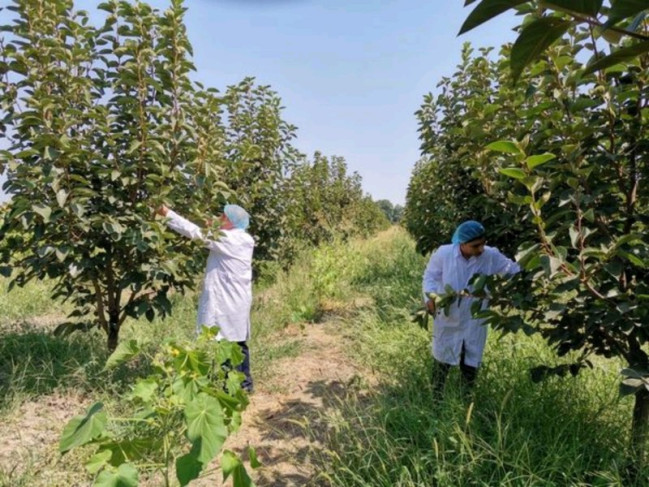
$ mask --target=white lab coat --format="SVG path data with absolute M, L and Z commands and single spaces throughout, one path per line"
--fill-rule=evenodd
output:
M 203 241 L 210 251 L 201 295 L 199 301 L 197 321 L 197 331 L 203 325 L 211 327 L 218 326 L 220 330 L 217 339 L 225 338 L 230 341 L 247 341 L 250 337 L 250 310 L 252 302 L 252 270 L 251 266 L 254 244 L 253 238 L 243 229 L 222 230 L 222 235 L 213 240 L 210 235 L 204 235 L 201 228 L 169 209 L 167 215 L 169 228 L 189 238 Z
M 485 246 L 484 252 L 480 256 L 467 259 L 462 256 L 459 244 L 449 244 L 441 246 L 432 254 L 423 276 L 423 290 L 426 301 L 429 293 L 444 294 L 446 285 L 450 285 L 455 291 L 460 291 L 468 287 L 468 283 L 474 274 L 495 275 L 515 274 L 521 270 L 518 264 L 504 256 L 496 248 Z M 432 351 L 434 358 L 440 362 L 452 365 L 459 365 L 463 343 L 465 350 L 464 364 L 477 368 L 481 362 L 487 335 L 487 327 L 482 324 L 483 320 L 471 318 L 471 306 L 475 298 L 463 298 L 460 303 L 454 302 L 450 307 L 447 317 L 442 309 L 437 310 L 434 317 Z

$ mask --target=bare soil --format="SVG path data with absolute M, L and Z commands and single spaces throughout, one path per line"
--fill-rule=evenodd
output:
M 326 485 L 317 477 L 318 459 L 324 448 L 322 441 L 328 427 L 323 418 L 330 412 L 345 395 L 348 388 L 356 376 L 356 368 L 344 354 L 339 329 L 334 321 L 321 324 L 310 324 L 301 329 L 296 326 L 285 330 L 286 339 L 295 340 L 297 336 L 303 343 L 300 356 L 279 360 L 275 366 L 271 381 L 265 384 L 259 384 L 251 397 L 251 402 L 244 414 L 242 429 L 227 441 L 226 447 L 245 457 L 248 445 L 255 448 L 262 467 L 249 473 L 259 487 L 281 487 Z M 221 478 L 220 474 L 196 484 L 202 486 L 215 485 L 214 480 Z
M 244 414 L 242 427 L 224 446 L 247 459 L 248 446 L 253 446 L 263 467 L 248 472 L 259 487 L 278 487 L 326 485 L 317 477 L 319 452 L 323 450 L 322 438 L 328 426 L 323 418 L 329 410 L 333 410 L 357 377 L 355 367 L 344 354 L 339 322 L 329 321 L 325 323 L 288 327 L 272 339 L 301 342 L 299 356 L 277 360 L 265 384 L 257 382 L 248 407 Z M 32 480 L 28 485 L 47 487 L 87 485 L 87 478 L 79 464 L 79 458 L 61 457 L 57 449 L 62 427 L 74 416 L 83 412 L 91 402 L 91 398 L 60 394 L 53 394 L 31 402 L 22 403 L 9 417 L 0 419 L 0 464 L 0 472 L 4 472 L 4 479 L 0 476 L 0 485 L 27 485 L 21 482 L 21 473 L 27 470 L 36 475 L 37 483 Z M 222 475 L 215 460 L 211 474 L 192 483 L 198 487 L 222 485 Z

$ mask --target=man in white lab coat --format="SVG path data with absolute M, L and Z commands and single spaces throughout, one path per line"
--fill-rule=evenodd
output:
M 167 225 L 173 230 L 186 237 L 204 242 L 206 248 L 210 251 L 198 309 L 197 324 L 198 332 L 203 325 L 210 327 L 219 326 L 218 339 L 226 339 L 239 344 L 244 355 L 244 362 L 236 368 L 247 376 L 241 386 L 250 393 L 254 389 L 250 370 L 250 354 L 247 342 L 250 337 L 250 312 L 252 301 L 252 260 L 254 245 L 254 240 L 246 231 L 249 224 L 249 214 L 238 205 L 226 205 L 220 218 L 221 234 L 213 236 L 196 225 L 164 206 L 158 209 L 158 213 L 168 218 Z
M 497 249 L 486 245 L 486 233 L 483 225 L 478 222 L 470 220 L 458 226 L 452 238 L 452 243 L 440 246 L 431 256 L 423 277 L 423 290 L 427 308 L 434 317 L 432 351 L 435 362 L 433 370 L 433 385 L 436 398 L 441 396 L 450 366 L 459 365 L 464 384 L 470 388 L 474 384 L 478 368 L 481 363 L 487 336 L 487 327 L 483 325 L 481 320 L 472 318 L 471 306 L 475 298 L 466 297 L 451 304 L 447 314 L 436 306 L 436 298 L 446 293 L 446 286 L 450 286 L 454 291 L 461 291 L 469 287 L 469 282 L 475 274 L 492 275 L 496 274 L 505 275 L 520 272 L 518 264 L 501 254 Z

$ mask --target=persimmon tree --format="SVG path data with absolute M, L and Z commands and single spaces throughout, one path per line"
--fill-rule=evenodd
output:
M 54 297 L 70 301 L 74 307 L 71 317 L 79 319 L 69 327 L 99 326 L 107 333 L 109 349 L 116 348 L 120 327 L 127 317 L 166 315 L 172 310 L 166 293 L 173 288 L 181 291 L 192 284 L 202 262 L 191 246 L 165 237 L 165 224 L 152 218 L 152 208 L 161 201 L 179 205 L 198 214 L 228 195 L 220 181 L 224 132 L 219 122 L 220 102 L 213 91 L 202 89 L 189 80 L 191 49 L 183 22 L 183 1 L 174 0 L 163 14 L 140 2 L 108 1 L 97 6 L 106 13 L 104 25 L 93 28 L 85 11 L 75 11 L 72 0 L 15 0 L 5 9 L 0 63 L 2 128 L 9 147 L 1 151 L 0 168 L 8 174 L 5 190 L 12 196 L 0 232 L 4 274 L 12 273 L 12 286 L 47 277 L 54 281 Z
M 481 74 L 491 80 L 488 103 L 484 103 L 484 90 L 475 90 L 472 84 L 457 86 L 442 95 L 463 102 L 447 105 L 462 107 L 461 116 L 454 118 L 467 127 L 476 121 L 489 130 L 488 138 L 478 137 L 478 143 L 453 147 L 439 145 L 449 140 L 445 118 L 438 126 L 422 121 L 431 132 L 422 131 L 424 155 L 432 159 L 448 150 L 447 156 L 424 164 L 446 165 L 444 174 L 461 175 L 465 184 L 479 184 L 479 198 L 468 200 L 468 204 L 488 209 L 495 205 L 501 206 L 500 228 L 514 226 L 516 232 L 508 238 L 519 246 L 517 258 L 525 272 L 503 282 L 494 277 L 475 284 L 479 289 L 488 284 L 491 295 L 491 308 L 478 314 L 498 330 L 540 334 L 563 360 L 561 364 L 542 364 L 532 371 L 535 379 L 554 374 L 576 373 L 588 366 L 593 355 L 625 361 L 620 392 L 634 395 L 631 432 L 632 448 L 638 459 L 644 460 L 649 432 L 649 356 L 645 347 L 649 340 L 647 284 L 649 261 L 649 242 L 646 229 L 649 218 L 649 192 L 643 187 L 649 175 L 649 149 L 648 54 L 639 51 L 633 56 L 616 56 L 616 65 L 595 64 L 604 51 L 615 53 L 625 48 L 607 42 L 604 31 L 590 21 L 580 23 L 564 12 L 540 8 L 532 11 L 523 21 L 523 30 L 543 18 L 568 19 L 572 24 L 554 42 L 532 56 L 514 84 L 511 74 L 513 53 L 507 48 L 495 63 L 496 71 Z M 641 15 L 635 26 L 629 20 L 623 27 L 647 36 L 646 18 Z M 420 215 L 421 209 L 411 205 L 406 214 Z M 634 45 L 638 40 L 631 36 L 621 44 Z M 428 194 L 429 201 L 435 201 L 436 195 Z M 494 107 L 497 115 L 487 113 Z

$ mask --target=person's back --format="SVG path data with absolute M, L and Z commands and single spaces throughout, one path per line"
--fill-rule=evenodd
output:
M 225 339 L 238 343 L 244 355 L 244 361 L 236 368 L 247 376 L 241 386 L 250 392 L 253 388 L 249 365 L 250 357 L 247 342 L 251 335 L 250 311 L 252 303 L 252 261 L 255 241 L 246 231 L 249 223 L 249 216 L 244 209 L 236 205 L 226 205 L 220 219 L 221 226 L 218 236 L 203 232 L 198 226 L 164 206 L 157 211 L 168 219 L 167 225 L 178 233 L 192 239 L 201 240 L 210 251 L 197 313 L 197 332 L 203 326 L 220 328 L 216 339 Z

